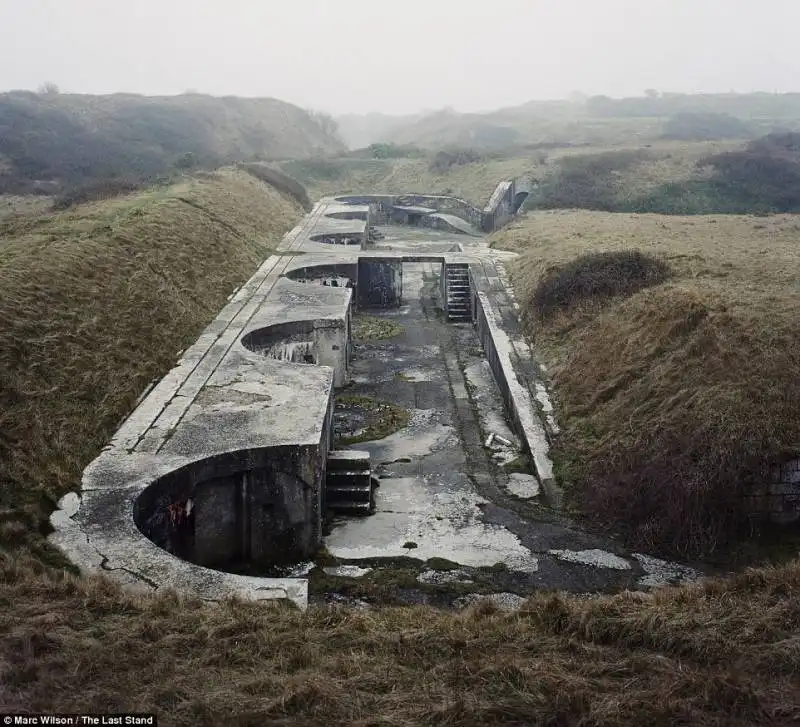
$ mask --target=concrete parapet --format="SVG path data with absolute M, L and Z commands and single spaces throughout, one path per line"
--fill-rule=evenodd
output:
M 492 266 L 482 264 L 470 266 L 473 293 L 473 315 L 477 331 L 493 374 L 502 394 L 507 412 L 514 429 L 531 458 L 536 475 L 550 504 L 557 508 L 562 507 L 563 497 L 554 477 L 547 429 L 536 404 L 536 399 L 532 391 L 536 386 L 532 373 L 532 356 L 528 346 L 521 336 L 513 338 L 509 335 L 509 317 L 516 318 L 499 274 L 492 274 Z

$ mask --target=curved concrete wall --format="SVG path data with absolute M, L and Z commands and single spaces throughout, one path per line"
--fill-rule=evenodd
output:
M 173 369 L 145 396 L 108 445 L 84 472 L 81 494 L 67 495 L 51 518 L 55 530 L 49 539 L 85 572 L 101 571 L 125 584 L 145 589 L 179 588 L 213 601 L 234 593 L 250 598 L 285 598 L 305 607 L 308 583 L 302 579 L 251 578 L 222 571 L 225 567 L 263 566 L 284 560 L 309 557 L 321 543 L 326 461 L 332 446 L 333 389 L 347 381 L 351 314 L 355 297 L 355 288 L 305 284 L 332 271 L 357 284 L 359 301 L 366 305 L 396 305 L 401 301 L 403 262 L 431 262 L 486 265 L 481 257 L 459 253 L 365 252 L 355 246 L 330 246 L 314 241 L 324 235 L 367 235 L 369 220 L 333 217 L 342 212 L 342 201 L 323 200 L 285 238 L 278 249 L 228 303 Z M 342 197 L 371 212 L 390 204 L 391 196 Z M 488 346 L 503 354 L 491 315 L 478 319 Z M 514 369 L 502 354 L 496 357 L 509 391 L 520 392 Z M 515 395 L 516 417 L 527 424 L 524 397 Z
M 253 330 L 242 337 L 241 342 L 244 347 L 253 352 L 279 360 L 309 365 L 321 365 L 331 367 L 334 372 L 334 385 L 338 387 L 348 384 L 350 325 L 350 317 L 349 313 L 342 319 L 327 319 L 307 320 L 278 324 L 274 324 Z
M 168 553 L 195 564 L 225 571 L 233 567 L 264 567 L 277 564 L 297 562 L 313 556 L 317 546 L 313 529 L 316 518 L 308 516 L 319 510 L 320 504 L 315 485 L 320 466 L 315 449 L 282 446 L 231 452 L 191 463 L 169 473 L 147 486 L 135 500 L 133 517 L 137 526 L 145 536 Z
M 412 193 L 393 195 L 343 195 L 335 197 L 335 201 L 345 205 L 371 206 L 373 218 L 380 216 L 383 207 L 389 210 L 394 206 L 409 207 L 424 207 L 446 215 L 452 215 L 465 221 L 478 230 L 489 233 L 499 229 L 510 222 L 519 210 L 522 202 L 530 190 L 530 180 L 524 176 L 500 182 L 483 210 L 465 200 L 451 195 L 435 195 Z M 449 229 L 458 229 L 456 225 L 449 224 Z

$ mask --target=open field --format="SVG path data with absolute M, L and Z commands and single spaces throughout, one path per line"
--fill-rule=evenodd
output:
M 522 253 L 512 270 L 517 293 L 526 310 L 528 330 L 554 384 L 564 428 L 555 450 L 559 473 L 576 506 L 598 522 L 622 531 L 638 546 L 691 557 L 725 552 L 738 533 L 735 525 L 742 514 L 741 496 L 764 482 L 771 465 L 800 454 L 800 422 L 795 403 L 800 400 L 800 305 L 797 295 L 797 275 L 800 268 L 800 223 L 796 217 L 700 216 L 691 218 L 566 211 L 531 213 L 494 236 L 494 246 Z M 592 296 L 584 282 L 569 279 L 570 265 L 586 253 L 638 250 L 667 264 L 670 272 L 667 281 L 609 299 Z M 572 286 L 573 303 L 550 315 L 538 315 L 536 301 L 546 280 L 560 269 L 563 286 Z
M 537 143 L 568 142 L 607 146 L 649 141 L 665 136 L 687 139 L 753 138 L 769 133 L 777 128 L 787 130 L 796 129 L 800 118 L 800 94 L 753 93 L 749 94 L 682 94 L 657 92 L 634 97 L 612 99 L 606 96 L 581 97 L 576 95 L 569 99 L 534 100 L 520 105 L 481 113 L 463 113 L 448 109 L 407 116 L 388 116 L 383 114 L 347 115 L 339 118 L 343 137 L 360 147 L 375 142 L 392 142 L 436 149 L 449 145 L 463 145 L 487 149 Z
M 453 194 L 481 207 L 486 203 L 500 180 L 526 175 L 540 181 L 558 172 L 562 161 L 576 157 L 591 158 L 610 152 L 620 152 L 613 178 L 620 200 L 632 199 L 662 185 L 705 177 L 695 166 L 699 160 L 710 155 L 741 148 L 741 141 L 703 142 L 688 142 L 657 140 L 647 144 L 638 140 L 617 144 L 582 146 L 565 146 L 549 149 L 510 149 L 503 152 L 475 153 L 482 157 L 478 161 L 454 165 L 442 172 L 434 168 L 435 152 L 420 152 L 420 156 L 408 158 L 374 159 L 355 155 L 283 162 L 276 165 L 303 184 L 313 200 L 328 195 L 370 189 L 378 193 L 421 192 Z
M 658 118 L 612 118 L 608 119 L 571 117 L 545 119 L 534 116 L 507 114 L 500 112 L 485 115 L 475 114 L 455 114 L 442 112 L 424 118 L 392 131 L 386 140 L 401 144 L 415 144 L 428 149 L 436 149 L 450 145 L 486 148 L 501 148 L 513 145 L 569 143 L 606 146 L 630 143 L 631 139 L 644 143 L 657 139 L 663 131 L 663 120 Z
M 65 212 L 9 219 L 0 229 L 0 529 L 0 543 L 7 547 L 28 546 L 39 552 L 46 519 L 58 498 L 80 484 L 81 471 L 102 447 L 152 379 L 160 378 L 221 308 L 231 291 L 245 281 L 303 212 L 300 207 L 243 171 L 225 170 L 189 178 L 179 184 L 71 208 Z

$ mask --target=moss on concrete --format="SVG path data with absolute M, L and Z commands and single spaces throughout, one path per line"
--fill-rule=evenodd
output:
M 385 340 L 395 337 L 403 333 L 405 329 L 400 325 L 390 320 L 373 316 L 359 314 L 353 317 L 352 336 L 353 343 L 364 343 L 372 341 Z
M 370 397 L 346 394 L 336 396 L 336 412 L 347 415 L 351 421 L 360 421 L 362 426 L 351 433 L 337 436 L 337 445 L 349 445 L 381 439 L 405 427 L 408 423 L 410 415 L 407 410 L 392 403 L 375 399 Z
M 444 606 L 456 598 L 471 593 L 489 594 L 498 591 L 519 590 L 520 595 L 526 595 L 527 588 L 515 589 L 507 584 L 507 567 L 502 562 L 492 566 L 476 568 L 466 567 L 442 558 L 432 558 L 425 561 L 409 557 L 363 559 L 356 561 L 338 561 L 334 558 L 326 558 L 324 563 L 318 561 L 318 567 L 309 573 L 309 594 L 313 600 L 332 594 L 365 601 L 375 605 L 394 605 L 412 602 L 423 602 L 429 600 Z M 469 573 L 470 583 L 462 582 L 424 583 L 418 581 L 420 573 L 431 570 L 445 572 L 462 569 Z M 359 578 L 326 574 L 322 566 L 346 565 L 374 569 Z

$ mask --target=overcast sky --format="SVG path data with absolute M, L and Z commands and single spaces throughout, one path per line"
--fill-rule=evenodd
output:
M 0 0 L 0 90 L 34 89 L 49 80 L 68 92 L 174 94 L 191 89 L 216 95 L 269 96 L 334 113 L 378 111 L 400 113 L 451 106 L 460 111 L 488 110 L 536 99 L 565 97 L 574 91 L 615 96 L 640 95 L 645 88 L 692 92 L 800 91 L 800 0 L 395 0 Z

